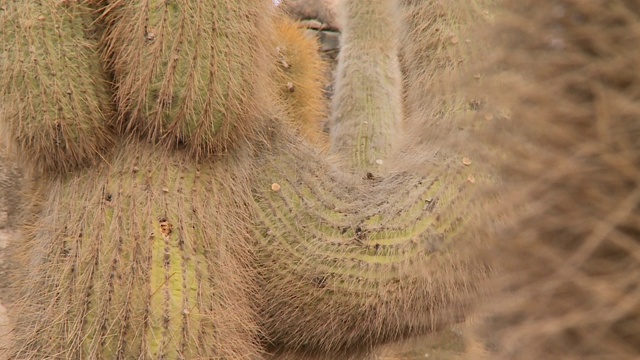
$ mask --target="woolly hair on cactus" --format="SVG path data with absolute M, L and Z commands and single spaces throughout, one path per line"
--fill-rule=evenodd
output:
M 113 143 L 112 134 L 108 127 L 112 114 L 108 89 L 97 51 L 97 35 L 93 27 L 91 9 L 82 1 L 65 1 L 43 0 L 39 1 L 2 1 L 3 9 L 0 13 L 0 33 L 2 40 L 0 76 L 2 111 L 2 134 L 26 159 L 25 163 L 41 170 L 61 173 L 97 161 Z
M 115 76 L 116 89 L 115 98 L 119 108 L 118 127 L 127 134 L 133 130 L 154 141 L 162 140 L 171 145 L 185 143 L 193 154 L 199 157 L 222 152 L 239 141 L 244 141 L 242 146 L 250 146 L 249 140 L 258 137 L 268 117 L 272 116 L 274 90 L 269 74 L 269 67 L 275 66 L 272 15 L 275 10 L 270 0 L 204 1 L 129 1 L 111 1 L 103 11 L 108 28 L 103 42 L 106 60 Z
M 487 132 L 483 147 L 498 149 L 488 154 L 509 154 L 491 157 L 503 181 L 497 191 L 504 202 L 481 225 L 486 228 L 497 218 L 510 219 L 493 236 L 496 240 L 490 256 L 502 276 L 496 279 L 496 299 L 488 308 L 489 314 L 479 333 L 494 345 L 491 359 L 636 359 L 640 357 L 640 163 L 640 74 L 637 65 L 640 60 L 640 2 L 620 0 L 508 0 L 499 2 L 504 14 L 497 20 L 492 49 L 498 58 L 492 67 L 500 69 L 501 85 L 490 91 L 510 112 L 508 119 L 497 119 Z
M 244 156 L 229 156 L 213 165 L 196 167 L 188 154 L 168 152 L 151 146 L 130 144 L 121 146 L 111 165 L 104 164 L 66 179 L 55 179 L 42 206 L 42 215 L 29 227 L 23 247 L 32 257 L 20 284 L 24 297 L 16 310 L 14 343 L 9 358 L 79 358 L 102 359 L 161 358 L 199 358 L 250 359 L 258 354 L 254 277 L 249 265 L 252 259 L 249 243 L 247 199 L 252 197 L 245 176 L 251 172 Z
M 309 36 L 299 24 L 282 14 L 277 19 L 277 35 L 278 69 L 275 76 L 275 81 L 279 89 L 280 98 L 284 103 L 288 116 L 292 121 L 292 125 L 298 129 L 303 137 L 307 138 L 310 142 L 322 147 L 326 147 L 328 139 L 322 131 L 322 123 L 326 114 L 325 85 L 327 81 L 326 76 L 326 65 L 319 52 L 319 45 L 317 39 Z

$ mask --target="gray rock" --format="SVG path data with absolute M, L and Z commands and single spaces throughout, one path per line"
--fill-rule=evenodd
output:
M 336 14 L 338 0 L 282 0 L 281 7 L 293 17 L 301 20 L 310 19 L 315 19 L 324 24 L 330 29 L 339 30 L 340 28 L 339 20 Z
M 340 38 L 341 34 L 339 32 L 329 31 L 321 31 L 319 34 L 321 45 L 321 51 L 335 51 L 339 50 L 340 46 Z

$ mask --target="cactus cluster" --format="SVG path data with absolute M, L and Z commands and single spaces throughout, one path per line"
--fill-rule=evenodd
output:
M 515 81 L 508 95 L 488 86 L 486 96 L 505 102 L 511 117 L 485 117 L 478 136 L 458 93 L 447 88 L 465 65 L 462 31 L 479 17 L 462 10 L 465 1 L 343 0 L 340 9 L 343 37 L 331 114 L 323 106 L 324 69 L 312 40 L 268 0 L 138 0 L 0 1 L 2 134 L 37 176 L 39 193 L 31 197 L 16 260 L 21 300 L 16 303 L 14 341 L 6 354 L 11 358 L 89 358 L 93 359 L 166 358 L 258 359 L 277 354 L 339 358 L 368 354 L 377 345 L 463 322 L 495 273 L 497 305 L 482 324 L 491 337 L 497 358 L 547 358 L 561 354 L 567 358 L 631 358 L 638 355 L 638 182 L 638 96 L 635 65 L 640 9 L 626 0 L 503 1 L 498 35 L 492 35 L 499 56 L 488 67 Z M 329 140 L 319 134 L 319 118 L 331 117 Z M 460 140 L 482 144 L 478 147 L 459 148 Z M 495 255 L 476 256 L 487 245 Z

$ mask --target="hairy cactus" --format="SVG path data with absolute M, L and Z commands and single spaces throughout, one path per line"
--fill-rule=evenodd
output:
M 468 203 L 462 194 L 471 186 L 467 179 L 471 170 L 462 164 L 449 161 L 447 156 L 433 159 L 433 166 L 424 170 L 427 176 L 410 170 L 368 179 L 348 174 L 335 168 L 334 163 L 318 160 L 318 156 L 300 144 L 292 147 L 289 141 L 276 147 L 277 152 L 261 161 L 260 180 L 255 187 L 259 221 L 255 237 L 259 241 L 257 253 L 260 273 L 264 281 L 261 319 L 265 333 L 276 348 L 291 348 L 307 353 L 330 354 L 333 359 L 353 352 L 368 351 L 376 344 L 435 329 L 462 320 L 468 301 L 476 292 L 476 284 L 486 275 L 481 264 L 477 264 L 467 257 L 463 249 L 471 244 L 462 231 L 471 218 Z
M 275 81 L 279 89 L 280 98 L 284 103 L 288 118 L 293 121 L 292 125 L 299 128 L 301 135 L 320 147 L 326 147 L 328 141 L 322 131 L 322 123 L 326 114 L 326 102 L 324 90 L 325 84 L 326 65 L 319 53 L 319 45 L 317 39 L 310 37 L 298 23 L 282 15 L 278 17 L 276 26 L 277 34 L 278 70 L 275 76 Z
M 313 123 L 317 108 L 312 101 L 292 106 L 279 90 L 283 82 L 309 83 L 315 97 L 320 68 L 289 50 L 309 49 L 285 21 L 278 37 L 276 10 L 270 0 L 146 1 L 60 1 L 0 2 L 4 78 L 2 123 L 27 163 L 45 171 L 41 182 L 49 188 L 24 228 L 23 247 L 28 256 L 19 281 L 24 293 L 16 317 L 15 341 L 8 354 L 15 358 L 259 358 L 268 352 L 341 359 L 370 352 L 375 345 L 447 326 L 464 319 L 493 266 L 498 269 L 497 305 L 487 322 L 500 358 L 591 357 L 633 358 L 638 355 L 638 168 L 637 73 L 634 66 L 639 10 L 633 2 L 596 0 L 504 1 L 509 16 L 495 37 L 504 53 L 498 65 L 517 80 L 505 100 L 512 117 L 481 126 L 491 131 L 488 161 L 499 163 L 497 174 L 480 172 L 476 163 L 449 142 L 467 114 L 459 98 L 445 91 L 460 63 L 457 31 L 470 19 L 458 12 L 462 2 L 342 0 L 343 36 L 331 116 L 330 155 L 323 153 L 295 124 Z M 498 182 L 501 207 L 484 218 L 470 195 L 488 182 Z M 111 72 L 117 116 L 112 117 L 100 59 Z M 305 64 L 304 73 L 276 72 L 281 61 Z M 500 258 L 476 258 L 477 245 L 491 244 Z M 503 217 L 510 226 L 482 238 Z M 95 54 L 98 35 L 102 35 L 102 60 Z M 44 63 L 56 71 L 32 74 Z M 105 34 L 91 29 L 98 22 Z M 489 326 L 507 324 L 508 330 Z
M 338 66 L 336 78 L 336 89 L 333 99 L 331 132 L 332 152 L 347 156 L 354 167 L 367 170 L 378 169 L 387 161 L 398 135 L 402 117 L 401 82 L 401 74 L 397 55 L 398 49 L 398 35 L 399 11 L 397 1 L 372 0 L 366 3 L 350 0 L 341 1 L 340 13 L 343 17 L 343 28 L 341 49 L 338 59 Z
M 97 34 L 92 28 L 92 11 L 84 2 L 44 0 L 40 1 L 2 1 L 3 9 L 0 13 L 0 30 L 3 38 L 0 73 L 0 89 L 3 121 L 2 134 L 27 159 L 26 163 L 39 170 L 62 172 L 99 161 L 114 141 L 108 125 L 112 114 L 108 88 L 97 54 Z
M 404 118 L 407 127 L 418 126 L 427 126 L 431 128 L 430 133 L 419 132 L 420 138 L 415 138 L 411 141 L 445 141 L 452 135 L 451 130 L 458 126 L 457 122 L 445 121 L 453 113 L 460 114 L 467 107 L 452 79 L 462 82 L 459 78 L 469 61 L 469 51 L 467 42 L 470 36 L 468 27 L 472 19 L 478 17 L 478 12 L 469 8 L 468 2 L 460 1 L 449 1 L 445 3 L 435 0 L 401 0 L 401 20 L 400 62 L 403 75 Z M 475 1 L 478 5 L 483 1 Z
M 251 267 L 250 231 L 247 220 L 247 199 L 252 198 L 246 177 L 251 173 L 245 156 L 230 157 L 213 165 L 195 166 L 189 155 L 169 152 L 146 145 L 124 144 L 110 163 L 82 172 L 73 178 L 54 180 L 43 204 L 44 213 L 31 225 L 25 245 L 31 254 L 29 275 L 22 282 L 25 306 L 18 309 L 20 315 L 16 322 L 16 349 L 12 356 L 19 358 L 90 358 L 94 359 L 165 358 L 208 358 L 247 359 L 259 354 L 254 282 Z
M 235 1 L 119 1 L 113 1 L 103 10 L 107 28 L 104 45 L 107 61 L 117 80 L 115 96 L 119 111 L 117 124 L 120 130 L 129 133 L 134 131 L 153 141 L 163 140 L 165 144 L 176 145 L 185 144 L 196 157 L 224 153 L 232 143 L 249 145 L 251 140 L 259 137 L 267 118 L 274 116 L 272 86 L 268 75 L 270 67 L 274 65 L 274 52 L 272 16 L 275 10 L 269 0 L 251 1 L 247 0 Z
M 537 1 L 508 0 L 500 3 L 505 13 L 499 20 L 492 48 L 497 51 L 497 63 L 502 81 L 492 92 L 509 111 L 508 118 L 498 118 L 488 130 L 485 146 L 493 150 L 488 159 L 494 162 L 502 181 L 497 192 L 503 204 L 489 214 L 489 222 L 507 218 L 507 222 L 500 225 L 490 257 L 501 275 L 496 280 L 495 296 L 481 330 L 494 349 L 491 359 L 637 359 L 640 355 L 640 120 L 640 74 L 636 65 L 640 59 L 640 3 L 631 1 L 579 0 Z

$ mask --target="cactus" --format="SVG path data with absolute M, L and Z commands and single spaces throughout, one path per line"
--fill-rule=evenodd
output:
M 435 0 L 418 1 L 410 0 L 401 0 L 402 18 L 400 61 L 403 77 L 404 119 L 407 127 L 428 125 L 433 129 L 429 134 L 419 133 L 421 137 L 412 139 L 412 141 L 439 141 L 446 140 L 452 136 L 451 132 L 459 123 L 442 121 L 456 112 L 459 117 L 466 109 L 467 104 L 461 96 L 453 97 L 456 93 L 456 87 L 452 86 L 452 80 L 464 73 L 469 61 L 464 57 L 470 53 L 467 45 L 469 17 L 477 17 L 477 11 L 468 10 L 468 2 L 451 1 L 446 4 Z M 463 79 L 458 80 L 463 85 Z
M 331 152 L 347 156 L 354 167 L 367 170 L 377 170 L 387 161 L 397 139 L 402 116 L 401 83 L 401 75 L 397 56 L 398 46 L 397 42 L 398 36 L 399 11 L 397 1 L 372 0 L 366 3 L 347 0 L 341 3 L 340 13 L 343 17 L 343 28 L 341 49 L 338 59 L 338 66 L 336 78 L 336 89 L 332 104 Z
M 480 223 L 485 228 L 496 219 L 509 219 L 492 235 L 495 239 L 490 258 L 502 275 L 493 281 L 495 296 L 488 307 L 489 314 L 480 328 L 480 334 L 493 345 L 492 359 L 637 359 L 640 355 L 640 258 L 640 128 L 640 74 L 637 69 L 640 53 L 636 45 L 640 40 L 640 3 L 625 1 L 578 0 L 540 1 L 506 0 L 499 4 L 506 14 L 498 22 L 491 47 L 499 54 L 492 68 L 503 69 L 501 86 L 487 90 L 509 110 L 508 118 L 497 118 L 488 129 L 483 146 L 490 149 L 488 159 L 494 162 L 501 181 L 498 193 L 503 203 L 488 213 L 490 219 Z
M 160 141 L 173 146 L 185 144 L 196 157 L 225 153 L 230 145 L 242 143 L 247 146 L 260 135 L 268 118 L 274 116 L 272 87 L 268 73 L 274 63 L 272 15 L 275 11 L 269 0 L 253 1 L 155 1 L 112 1 L 104 11 L 104 19 L 108 26 L 104 44 L 107 61 L 117 80 L 115 97 L 119 110 L 117 125 L 125 133 L 136 132 L 155 142 Z
M 11 1 L 3 2 L 3 9 L 0 13 L 0 29 L 3 38 L 0 74 L 1 99 L 3 110 L 2 134 L 26 157 L 26 163 L 39 170 L 62 172 L 99 161 L 114 142 L 109 126 L 112 112 L 106 80 L 98 58 L 96 33 L 92 28 L 91 10 L 84 2 L 44 0 L 35 2 Z
M 375 160 L 389 157 L 396 138 L 385 131 L 399 129 L 402 111 L 400 72 L 397 59 L 396 2 L 348 3 L 345 51 L 367 50 L 371 20 L 379 19 L 385 25 L 373 32 L 377 45 L 390 46 L 388 52 L 376 53 L 365 63 L 344 57 L 335 107 L 339 112 L 334 139 L 336 156 L 327 158 L 290 128 L 291 120 L 264 126 L 272 107 L 254 112 L 261 90 L 268 92 L 272 85 L 252 82 L 270 74 L 269 66 L 260 67 L 262 50 L 276 44 L 268 16 L 242 2 L 204 4 L 115 2 L 108 3 L 101 18 L 106 25 L 105 57 L 114 76 L 121 135 L 117 150 L 104 163 L 60 177 L 46 179 L 49 189 L 23 243 L 30 257 L 12 356 L 23 358 L 93 358 L 170 357 L 238 358 L 259 356 L 262 349 L 298 351 L 333 357 L 368 351 L 376 344 L 431 330 L 462 319 L 479 279 L 485 276 L 484 268 L 456 249 L 470 243 L 462 231 L 473 216 L 463 193 L 472 185 L 468 180 L 472 169 L 456 153 L 416 147 L 418 169 L 394 164 L 394 173 L 383 172 Z M 224 102 L 215 97 L 203 107 L 217 116 L 186 117 L 164 100 L 176 98 L 182 110 L 195 110 L 210 87 L 198 87 L 202 76 L 226 97 Z M 370 115 L 369 135 L 350 134 L 354 126 Z M 228 149 L 228 155 L 212 161 L 197 162 L 212 150 Z M 165 139 L 187 143 L 188 150 L 151 144 Z M 266 24 L 263 38 L 246 29 L 260 19 Z M 217 51 L 228 56 L 228 62 L 201 62 Z M 262 130 L 268 146 L 250 139 Z M 344 166 L 341 154 L 359 153 Z M 191 31 L 202 30 L 204 38 L 185 37 Z M 161 102 L 150 101 L 156 85 Z M 351 170 L 379 169 L 362 175 Z M 202 129 L 203 133 L 182 131 L 190 127 Z M 213 53 L 199 53 L 204 43 Z M 352 89 L 364 78 L 364 88 Z M 211 22 L 220 26 L 206 31 Z
M 291 142 L 283 142 L 274 154 L 258 162 L 265 165 L 257 172 L 261 176 L 255 187 L 259 224 L 256 230 L 258 264 L 263 283 L 262 327 L 275 348 L 287 348 L 310 354 L 323 354 L 329 358 L 341 358 L 350 354 L 370 351 L 374 345 L 407 336 L 427 332 L 462 320 L 470 299 L 477 293 L 476 285 L 486 274 L 483 265 L 475 263 L 461 250 L 473 244 L 463 230 L 472 218 L 471 208 L 462 194 L 473 185 L 467 180 L 472 170 L 461 163 L 455 163 L 439 158 L 432 159 L 433 166 L 425 170 L 426 176 L 411 170 L 367 179 L 338 170 L 333 162 L 318 161 L 318 156 L 301 144 L 292 147 Z
M 25 246 L 31 249 L 30 274 L 24 281 L 25 301 L 16 325 L 17 352 L 11 356 L 20 358 L 101 358 L 108 359 L 141 358 L 249 358 L 259 353 L 253 279 L 244 199 L 251 196 L 247 184 L 246 156 L 230 157 L 213 165 L 195 166 L 189 156 L 135 143 L 121 146 L 111 165 L 104 164 L 72 178 L 54 180 L 43 206 L 46 210 L 33 224 Z
M 326 102 L 324 93 L 326 66 L 319 53 L 319 45 L 316 39 L 310 37 L 300 25 L 286 16 L 282 15 L 278 17 L 276 28 L 278 45 L 276 49 L 279 55 L 277 72 L 274 80 L 278 86 L 280 97 L 283 101 L 288 114 L 287 118 L 292 119 L 293 125 L 299 128 L 302 136 L 318 146 L 326 147 L 328 141 L 322 131 L 322 122 L 326 113 Z
M 398 1 L 345 1 L 343 49 L 336 91 L 330 157 L 290 127 L 300 119 L 288 119 L 274 98 L 277 87 L 273 80 L 277 40 L 269 1 L 116 1 L 106 2 L 99 17 L 106 27 L 103 43 L 104 59 L 113 73 L 119 136 L 115 149 L 100 164 L 59 177 L 46 177 L 48 190 L 39 212 L 27 227 L 24 250 L 30 257 L 23 283 L 25 293 L 17 323 L 16 341 L 10 355 L 20 358 L 256 358 L 264 351 L 287 351 L 337 358 L 369 351 L 380 343 L 426 332 L 463 320 L 488 268 L 469 255 L 477 240 L 465 231 L 478 215 L 466 194 L 483 179 L 471 180 L 476 168 L 455 150 L 424 142 L 396 153 L 403 123 L 402 78 L 398 57 L 400 7 Z M 417 135 L 435 131 L 433 127 L 417 121 L 412 129 Z

